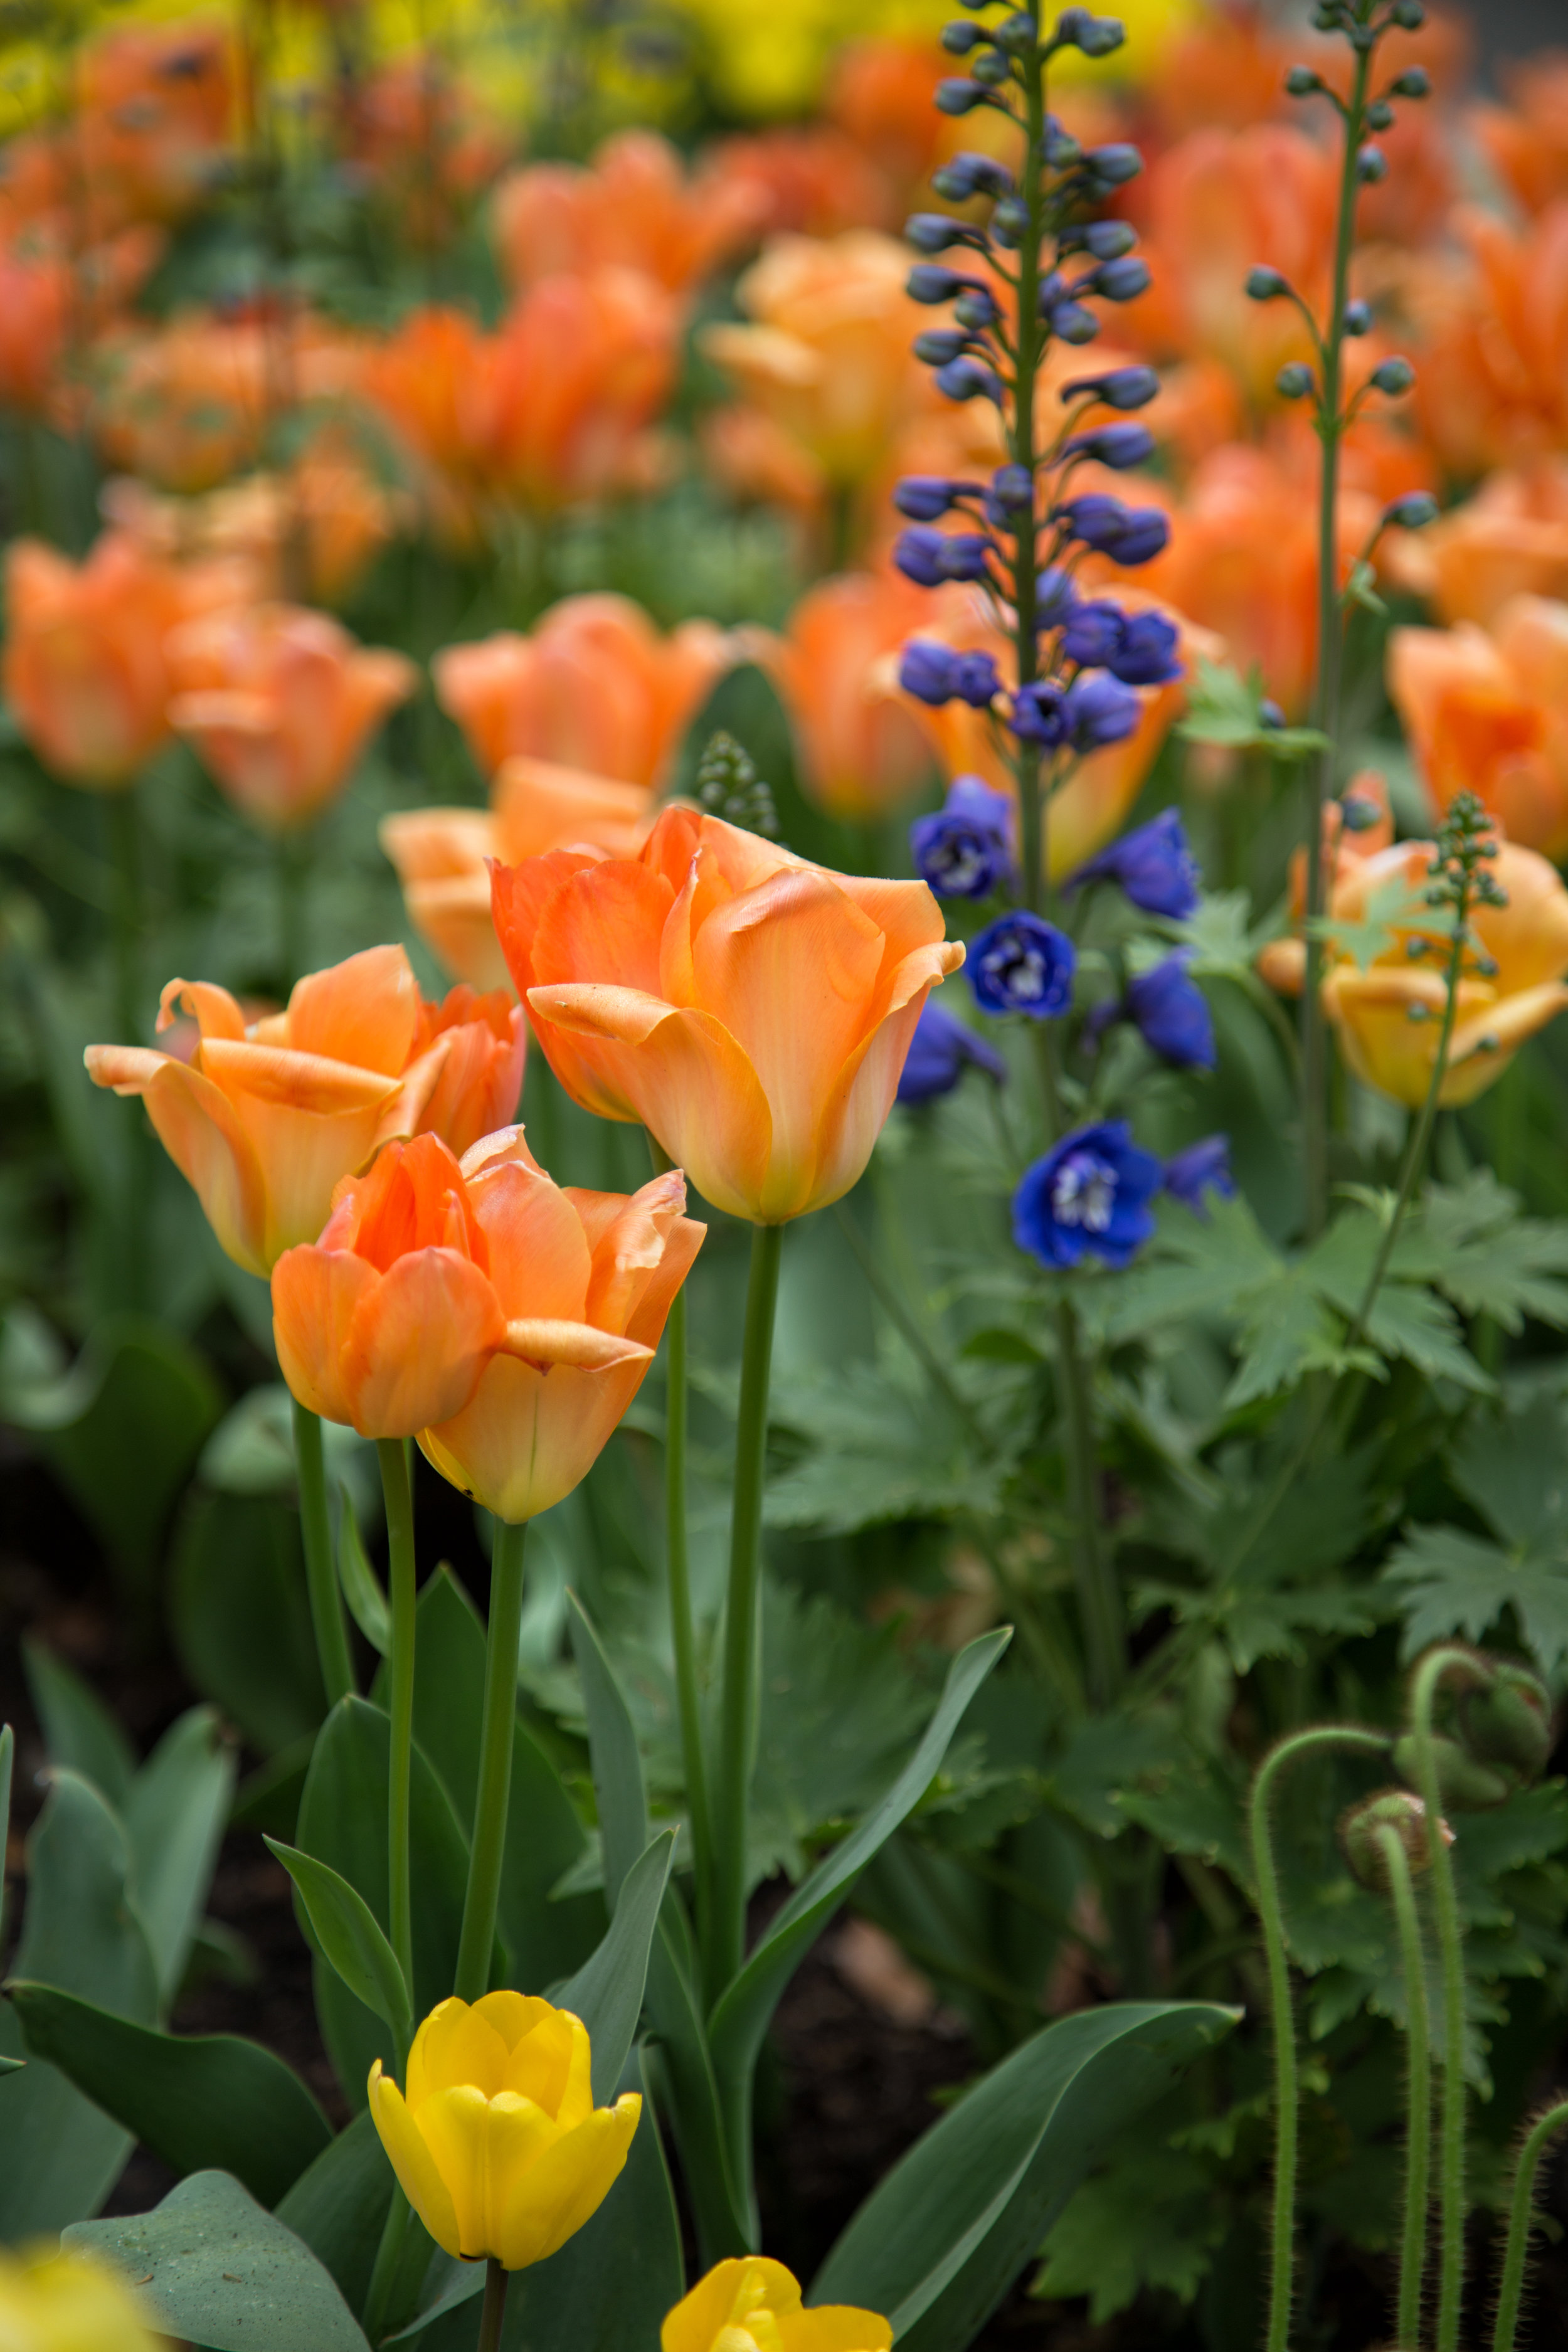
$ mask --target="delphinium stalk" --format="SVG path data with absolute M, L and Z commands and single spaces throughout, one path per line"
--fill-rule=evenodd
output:
M 1415 373 L 1404 357 L 1384 357 L 1353 394 L 1347 391 L 1346 342 L 1368 334 L 1373 322 L 1369 305 L 1350 296 L 1359 192 L 1386 176 L 1387 160 L 1374 140 L 1394 121 L 1394 100 L 1425 99 L 1430 87 L 1424 70 L 1413 67 L 1373 93 L 1377 49 L 1388 32 L 1417 30 L 1426 19 L 1421 0 L 1319 0 L 1312 19 L 1315 30 L 1343 36 L 1352 55 L 1350 88 L 1342 96 L 1309 66 L 1292 67 L 1285 80 L 1288 93 L 1298 100 L 1323 97 L 1338 114 L 1341 140 L 1340 184 L 1327 310 L 1319 319 L 1299 289 L 1271 267 L 1256 268 L 1247 280 L 1247 292 L 1260 302 L 1288 298 L 1300 310 L 1310 340 L 1314 362 L 1293 362 L 1281 370 L 1277 387 L 1287 399 L 1310 398 L 1321 453 L 1318 515 L 1318 656 L 1311 718 L 1326 743 L 1307 773 L 1307 971 L 1301 1003 L 1301 1103 L 1306 1231 L 1310 1240 L 1321 1232 L 1327 1212 L 1327 1038 L 1320 992 L 1323 955 L 1319 923 L 1327 900 L 1322 812 L 1337 788 L 1346 603 L 1340 589 L 1339 495 L 1341 456 L 1347 430 L 1372 393 L 1398 398 L 1410 389 Z
M 1095 488 L 1072 496 L 1072 477 L 1084 463 L 1119 471 L 1143 464 L 1155 446 L 1145 425 L 1121 419 L 1155 396 L 1158 379 L 1144 366 L 1118 367 L 1068 382 L 1047 417 L 1042 377 L 1053 344 L 1084 345 L 1100 331 L 1095 302 L 1131 300 L 1150 283 L 1132 230 L 1103 208 L 1142 166 L 1137 150 L 1121 142 L 1083 150 L 1047 111 L 1048 61 L 1067 47 L 1101 58 L 1121 45 L 1121 25 L 1071 6 L 1047 34 L 1027 11 L 990 19 L 988 0 L 965 0 L 972 15 L 945 27 L 943 44 L 968 69 L 939 86 L 937 106 L 954 116 L 984 107 L 1007 116 L 1019 136 L 1015 163 L 962 152 L 933 176 L 937 194 L 952 203 L 990 200 L 987 221 L 917 214 L 906 233 L 921 256 L 908 286 L 917 302 L 952 308 L 952 323 L 921 334 L 914 347 L 952 400 L 988 399 L 998 409 L 1006 457 L 987 482 L 921 476 L 901 482 L 894 501 L 910 522 L 895 551 L 900 568 L 926 588 L 967 583 L 985 600 L 1010 656 L 1008 678 L 993 655 L 918 639 L 904 650 L 903 687 L 934 708 L 957 699 L 988 714 L 994 748 L 1013 779 L 1015 807 L 967 778 L 955 790 L 921 869 L 944 897 L 1005 895 L 1015 903 L 973 942 L 971 973 L 984 1011 L 1026 1015 L 1036 1025 L 1040 1128 L 1047 1156 L 1034 1171 L 1040 1203 L 1020 1210 L 1020 1239 L 1058 1269 L 1074 1264 L 1085 1249 L 1121 1264 L 1146 1234 L 1145 1205 L 1162 1173 L 1119 1121 L 1072 1127 L 1057 1034 L 1073 1003 L 1074 946 L 1051 919 L 1050 803 L 1084 755 L 1130 736 L 1142 715 L 1138 690 L 1178 677 L 1175 627 L 1163 616 L 1080 596 L 1075 576 L 1090 552 L 1131 568 L 1159 553 L 1169 532 L 1165 515 Z M 1101 1707 L 1113 1702 L 1126 1672 L 1124 1612 L 1100 1522 L 1090 1379 L 1069 1287 L 1059 1282 L 1053 1307 L 1068 1507 L 1090 1696 Z M 934 258 L 960 251 L 963 267 Z

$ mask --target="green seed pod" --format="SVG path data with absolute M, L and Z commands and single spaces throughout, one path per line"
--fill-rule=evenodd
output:
M 1500 1771 L 1475 1760 L 1456 1738 L 1435 1735 L 1433 1744 L 1440 1797 L 1446 1811 L 1484 1811 L 1503 1804 L 1511 1791 L 1511 1781 Z M 1419 1784 L 1418 1748 L 1415 1735 L 1405 1735 L 1394 1748 L 1394 1768 L 1408 1785 Z
M 1413 1875 L 1429 1868 L 1431 1860 L 1426 1807 L 1420 1797 L 1406 1790 L 1390 1787 L 1347 1809 L 1338 1823 L 1338 1836 L 1352 1873 L 1362 1885 L 1382 1894 L 1389 1892 L 1389 1872 L 1380 1833 L 1392 1828 L 1398 1839 Z M 1440 1830 L 1446 1842 L 1451 1843 L 1454 1836 L 1445 1822 Z
M 1461 1719 L 1464 1743 L 1471 1757 L 1482 1765 L 1496 1767 L 1515 1775 L 1522 1785 L 1535 1780 L 1544 1768 L 1552 1747 L 1550 1702 L 1540 1678 L 1521 1665 L 1500 1664 L 1489 1688 L 1468 1694 L 1462 1704 Z

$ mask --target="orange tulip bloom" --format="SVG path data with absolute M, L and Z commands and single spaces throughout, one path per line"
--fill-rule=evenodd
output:
M 223 318 L 188 310 L 154 330 L 128 331 L 100 350 L 101 386 L 92 421 L 105 464 L 184 495 L 210 490 L 258 461 L 270 421 L 280 405 L 341 399 L 356 388 L 364 365 L 358 345 L 340 330 L 308 316 Z
M 1479 105 L 1471 111 L 1470 124 L 1494 172 L 1527 213 L 1540 213 L 1554 202 L 1568 198 L 1568 53 L 1547 51 L 1519 61 L 1499 60 L 1495 72 L 1509 103 Z
M 1323 984 L 1322 1000 L 1348 1066 L 1363 1082 L 1413 1109 L 1424 1102 L 1436 1064 L 1446 995 L 1447 941 L 1425 930 L 1422 918 L 1433 844 L 1405 841 L 1347 867 L 1335 892 L 1331 913 L 1350 922 L 1364 921 L 1389 885 L 1404 883 L 1409 893 L 1407 916 L 1395 907 L 1392 944 L 1363 971 L 1349 957 L 1333 961 Z M 1447 1108 L 1471 1102 L 1500 1076 L 1522 1044 L 1568 1005 L 1568 893 L 1554 868 L 1532 850 L 1502 841 L 1492 871 L 1508 899 L 1502 908 L 1480 907 L 1470 919 L 1481 950 L 1461 978 L 1449 1062 L 1438 1100 Z M 1412 942 L 1426 940 L 1425 952 L 1412 955 Z
M 639 129 L 620 131 L 602 143 L 588 167 L 555 163 L 531 164 L 508 175 L 496 189 L 492 210 L 496 240 L 506 281 L 516 290 L 554 275 L 582 276 L 610 266 L 637 269 L 677 295 L 685 295 L 754 237 L 762 225 L 765 203 L 759 191 L 730 174 L 705 167 L 689 177 L 678 151 L 656 131 Z
M 850 572 L 820 582 L 795 605 L 783 643 L 770 665 L 790 713 L 799 751 L 801 784 L 811 798 L 835 816 L 858 819 L 881 815 L 916 789 L 930 772 L 932 756 L 929 734 L 897 689 L 898 652 L 931 614 L 930 597 L 890 568 L 879 573 Z
M 468 409 L 487 341 L 477 323 L 456 310 L 434 306 L 412 312 L 367 361 L 363 389 L 390 427 L 434 531 L 445 544 L 460 551 L 469 549 L 479 536 L 481 457 L 468 426 Z
M 250 821 L 272 832 L 310 823 L 346 785 L 371 736 L 390 710 L 407 698 L 418 680 L 414 665 L 399 653 L 359 647 L 335 620 L 309 609 L 279 604 L 234 608 L 187 626 L 170 641 L 176 692 L 168 711 L 174 728 L 192 740 L 224 792 Z
M 129 25 L 100 36 L 82 48 L 78 69 L 76 135 L 79 142 L 80 168 L 95 202 L 120 218 L 172 222 L 187 215 L 214 187 L 227 161 L 236 95 L 233 51 L 229 33 L 222 24 L 195 20 L 168 25 Z
M 442 1007 L 425 1005 L 403 948 L 374 948 L 299 981 L 284 1011 L 249 1024 L 229 992 L 212 984 L 171 981 L 163 992 L 158 1028 L 171 1028 L 177 1002 L 195 1018 L 200 1033 L 188 1059 L 148 1048 L 89 1046 L 85 1061 L 95 1084 L 142 1097 L 160 1140 L 194 1189 L 225 1253 L 248 1271 L 267 1276 L 283 1250 L 318 1236 L 331 1211 L 333 1187 L 389 1140 L 437 1128 L 453 1145 L 466 1145 L 516 1108 L 526 1043 L 521 1012 L 499 998 L 475 1002 L 470 992 L 456 990 Z
M 0 402 L 29 417 L 41 418 L 47 415 L 58 384 L 72 304 L 72 272 L 68 262 L 54 255 L 29 255 L 6 247 L 0 249 Z
M 1458 791 L 1469 790 L 1499 818 L 1511 838 L 1556 860 L 1568 854 L 1568 604 L 1525 594 L 1505 604 L 1488 634 L 1467 623 L 1449 632 L 1404 627 L 1392 633 L 1388 685 L 1436 811 L 1445 811 Z
M 586 852 L 559 851 L 493 871 L 495 929 L 551 1066 L 574 1099 L 604 1117 L 644 1123 L 715 1205 L 759 1223 L 782 1223 L 840 1198 L 859 1177 L 889 1110 L 915 1023 L 931 988 L 963 963 L 963 946 L 944 941 L 942 912 L 924 885 L 834 875 L 752 835 L 682 806 L 666 808 L 637 860 L 605 860 Z
M 825 239 L 854 227 L 895 231 L 902 215 L 898 199 L 868 155 L 840 131 L 823 123 L 779 127 L 721 140 L 710 152 L 710 166 L 717 179 L 743 189 L 756 215 L 759 236 L 792 233 Z
M 479 195 L 504 167 L 512 151 L 513 140 L 434 50 L 425 48 L 386 60 L 369 72 L 341 81 L 332 93 L 340 147 L 382 202 L 395 212 L 400 234 L 422 251 L 446 242 Z
M 1331 903 L 1341 876 L 1353 863 L 1362 862 L 1387 848 L 1394 840 L 1393 822 L 1385 779 L 1377 772 L 1363 771 L 1353 777 L 1342 797 L 1326 802 L 1321 815 L 1326 897 Z M 1304 845 L 1292 851 L 1289 866 L 1288 899 L 1291 933 L 1267 942 L 1258 957 L 1258 970 L 1265 981 L 1280 993 L 1299 998 L 1305 983 L 1306 945 L 1302 931 L 1307 905 L 1308 861 Z M 1344 823 L 1348 810 L 1357 821 L 1352 828 Z
M 692 719 L 721 676 L 758 651 L 765 641 L 761 632 L 725 632 L 708 620 L 689 620 L 664 637 L 632 600 L 608 593 L 570 596 L 548 609 L 527 635 L 508 632 L 444 649 L 431 662 L 437 699 L 461 727 L 481 772 L 491 777 L 515 754 L 648 787 L 658 782 Z
M 1451 471 L 1467 476 L 1497 465 L 1514 465 L 1568 447 L 1568 200 L 1558 200 L 1518 231 L 1478 208 L 1463 208 L 1456 218 L 1469 254 L 1469 267 L 1415 274 L 1410 290 L 1411 306 L 1424 340 L 1416 352 L 1415 405 L 1427 436 Z
M 1452 509 L 1422 531 L 1389 533 L 1379 562 L 1397 584 L 1428 600 L 1444 624 L 1468 621 L 1489 627 L 1505 604 L 1521 593 L 1568 600 L 1568 458 L 1554 457 L 1520 471 L 1500 471 L 1489 476 L 1474 497 Z
M 199 566 L 182 570 L 143 553 L 128 536 L 112 530 L 102 535 L 79 566 L 37 540 L 14 541 L 5 560 L 7 632 L 4 656 L 4 688 L 11 711 L 41 760 L 61 781 L 99 790 L 124 789 L 169 737 L 168 706 L 173 682 L 169 648 L 172 634 L 198 613 L 235 595 L 244 584 L 229 566 Z
M 637 856 L 655 820 L 654 794 L 646 788 L 524 757 L 506 760 L 492 783 L 490 810 L 447 807 L 395 814 L 381 821 L 380 842 L 397 872 L 410 921 L 447 971 L 480 989 L 510 989 L 510 978 L 491 918 L 490 861 L 514 864 L 558 847 L 586 845 L 620 859 Z
M 685 1181 L 679 1169 L 661 1175 L 630 1196 L 558 1187 L 530 1155 L 520 1127 L 483 1138 L 460 1162 L 468 1234 L 481 1240 L 501 1336 L 464 1406 L 418 1433 L 420 1448 L 443 1476 L 504 1522 L 519 1523 L 548 1509 L 581 1482 L 623 1417 L 653 1360 L 671 1303 L 705 1238 L 705 1226 L 685 1216 Z

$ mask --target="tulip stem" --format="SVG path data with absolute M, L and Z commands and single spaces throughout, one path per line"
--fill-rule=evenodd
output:
M 1251 1791 L 1249 1831 L 1258 1908 L 1268 1963 L 1270 2016 L 1275 2054 L 1275 2159 L 1270 2253 L 1269 2305 L 1265 2352 L 1288 2352 L 1293 2296 L 1295 2200 L 1299 2132 L 1300 2081 L 1283 1913 L 1268 1812 L 1276 1780 L 1285 1766 L 1308 1755 L 1336 1748 L 1384 1753 L 1390 1744 L 1385 1736 L 1350 1726 L 1313 1727 L 1284 1739 L 1271 1750 L 1258 1770 Z
M 1395 2337 L 1398 2352 L 1418 2352 L 1427 2231 L 1431 2138 L 1430 2031 L 1424 1951 L 1409 1860 L 1396 1829 L 1384 1825 L 1376 1839 L 1384 1862 L 1399 1937 L 1406 2000 L 1407 2089 L 1406 2168 Z
M 748 1799 L 756 1741 L 760 1640 L 759 1619 L 760 1556 L 772 1351 L 784 1228 L 760 1224 L 753 1227 L 738 1413 L 729 1574 L 724 1630 L 719 1775 L 716 1794 L 716 1856 L 711 1983 L 715 1992 L 729 1983 L 741 1967 L 744 1950 Z
M 415 1995 L 410 1841 L 411 1780 L 416 1627 L 417 1578 L 412 1497 L 403 1439 L 384 1437 L 377 1444 L 388 1529 L 391 1638 L 389 1663 L 390 1749 L 388 1795 L 388 1902 L 391 1941 L 412 2000 Z
M 489 1990 L 508 1825 L 516 1725 L 519 1646 L 524 1596 L 527 1524 L 497 1521 L 492 1556 L 479 1765 L 468 1878 L 454 1990 L 459 1998 L 473 2003 Z
M 1532 2126 L 1521 2150 L 1514 2178 L 1510 2224 L 1493 2339 L 1493 2352 L 1513 2352 L 1522 2294 L 1530 2233 L 1534 2218 L 1533 2193 L 1540 2163 L 1548 2141 L 1568 2123 L 1568 2099 L 1549 2107 Z
M 326 1487 L 321 1425 L 319 1417 L 296 1400 L 292 1401 L 293 1434 L 301 1528 L 310 1612 L 328 1710 L 354 1691 L 355 1684 L 344 1606 L 334 1559 Z
M 488 2262 L 477 2352 L 499 2352 L 510 2277 L 509 2273 L 492 2255 Z
M 1477 1663 L 1468 1651 L 1445 1644 L 1430 1652 L 1417 1665 L 1411 1687 L 1410 1714 L 1420 1792 L 1425 1805 L 1442 1973 L 1444 2034 L 1444 2076 L 1440 2131 L 1440 2202 L 1441 2230 L 1437 2352 L 1458 2352 L 1464 2284 L 1466 2081 L 1464 2070 L 1465 1980 L 1461 1929 L 1455 1877 L 1445 1827 L 1432 1715 L 1436 1694 L 1446 1675 L 1456 1670 L 1475 1675 Z
M 143 1043 L 141 977 L 142 920 L 141 835 L 135 782 L 102 795 L 109 830 L 113 874 L 112 928 L 118 1033 L 129 1045 Z

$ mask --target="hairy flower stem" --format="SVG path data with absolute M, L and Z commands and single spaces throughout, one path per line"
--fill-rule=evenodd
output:
M 1276 1781 L 1284 1767 L 1307 1756 L 1336 1748 L 1383 1755 L 1391 1744 L 1384 1735 L 1351 1727 L 1315 1727 L 1287 1738 L 1273 1748 L 1258 1769 L 1251 1790 L 1249 1833 L 1268 1967 L 1270 2016 L 1275 2054 L 1275 2163 L 1270 2248 L 1269 2296 L 1266 2352 L 1288 2352 L 1293 2291 L 1294 2221 L 1299 2130 L 1300 2080 L 1283 1914 L 1268 1812 Z
M 384 1438 L 376 1442 L 386 1514 L 389 1551 L 390 1651 L 389 1655 L 388 1904 L 390 1939 L 412 2001 L 415 1998 L 410 1843 L 410 1811 L 417 1583 L 413 1510 L 407 1463 L 402 1439 Z
M 310 1606 L 326 1701 L 329 1708 L 356 1689 L 345 1612 L 335 1564 L 328 1507 L 321 1426 L 319 1417 L 294 1399 L 292 1405 L 294 1448 Z
M 1521 2150 L 1514 2178 L 1508 2236 L 1493 2336 L 1493 2352 L 1513 2352 L 1522 2295 L 1530 2232 L 1535 2218 L 1533 2202 L 1534 2186 L 1542 2157 L 1550 2139 L 1568 2124 L 1568 2099 L 1548 2108 L 1531 2126 Z
M 491 2256 L 488 2261 L 477 2352 L 499 2352 L 510 2277 L 498 2260 Z
M 527 1523 L 497 1522 L 492 1554 L 479 1777 L 454 1992 L 472 2003 L 489 1990 L 508 1826 L 516 1724 L 519 1641 L 524 1599 Z
M 741 1377 L 724 1638 L 716 1805 L 715 1894 L 709 1981 L 717 1989 L 728 1984 L 739 1969 L 744 1953 L 746 1841 L 749 1790 L 755 1749 L 760 1651 L 759 1601 L 762 1528 L 771 1363 L 783 1234 L 780 1225 L 753 1226 Z
M 1435 1700 L 1444 1678 L 1452 1672 L 1475 1676 L 1477 1662 L 1468 1651 L 1442 1645 L 1421 1661 L 1412 1683 L 1410 1709 L 1421 1794 L 1426 1809 L 1442 1976 L 1444 2044 L 1444 2075 L 1441 2116 L 1439 2193 L 1441 2223 L 1437 2352 L 1458 2352 L 1464 2283 L 1466 2084 L 1464 2071 L 1464 1964 L 1456 1883 L 1442 1817 L 1442 1801 L 1432 1722 Z
M 1423 1945 L 1409 1861 L 1397 1831 L 1387 1825 L 1378 1832 L 1377 1843 L 1384 1858 L 1399 1939 L 1406 2003 L 1407 2104 L 1405 2184 L 1394 2341 L 1399 2352 L 1418 2352 L 1427 2231 L 1431 2138 L 1431 2083 L 1429 2021 Z
M 1311 1241 L 1322 1229 L 1327 1215 L 1327 1039 L 1321 993 L 1323 950 L 1315 927 L 1325 910 L 1325 866 L 1322 849 L 1323 811 L 1335 788 L 1344 639 L 1338 567 L 1338 497 L 1341 446 L 1347 421 L 1342 410 L 1344 322 L 1359 186 L 1359 165 L 1373 48 L 1356 46 L 1352 94 L 1343 117 L 1343 142 L 1330 310 L 1320 341 L 1321 362 L 1317 423 L 1321 449 L 1319 508 L 1319 651 L 1311 722 L 1329 740 L 1310 772 L 1307 818 L 1307 963 L 1301 1003 L 1301 1078 L 1306 1235 Z

